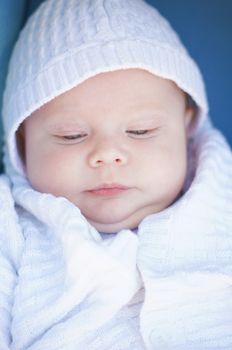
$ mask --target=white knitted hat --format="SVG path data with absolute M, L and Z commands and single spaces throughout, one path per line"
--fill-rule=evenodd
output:
M 204 119 L 208 110 L 203 80 L 196 64 L 190 57 L 177 36 L 167 21 L 159 14 L 157 10 L 141 0 L 48 0 L 41 4 L 38 10 L 30 17 L 15 46 L 10 63 L 9 70 L 3 104 L 3 120 L 5 131 L 7 157 L 17 172 L 24 174 L 23 166 L 17 151 L 15 133 L 22 121 L 38 108 L 55 97 L 98 73 L 130 68 L 141 68 L 162 77 L 175 81 L 177 85 L 191 96 L 199 107 L 200 120 Z

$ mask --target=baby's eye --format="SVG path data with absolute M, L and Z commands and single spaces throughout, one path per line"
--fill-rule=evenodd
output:
M 63 139 L 68 140 L 76 140 L 81 138 L 87 136 L 87 134 L 77 134 L 75 135 L 66 135 L 62 136 Z
M 152 136 L 152 131 L 154 131 L 154 129 L 148 129 L 150 130 L 145 129 L 143 130 L 127 130 L 126 133 L 131 135 L 133 137 L 141 138 L 146 137 L 144 138 L 151 136 Z
M 60 143 L 67 144 L 72 144 L 77 143 L 83 141 L 83 139 L 87 136 L 89 135 L 85 133 L 81 133 L 81 134 L 59 135 L 55 136 L 58 138 L 58 142 Z
M 128 130 L 127 133 L 137 135 L 143 135 L 148 133 L 150 131 L 148 130 Z

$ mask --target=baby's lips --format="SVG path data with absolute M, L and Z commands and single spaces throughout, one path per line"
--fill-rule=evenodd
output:
M 90 191 L 96 191 L 101 190 L 112 189 L 125 190 L 129 189 L 129 187 L 118 183 L 104 183 L 94 188 L 87 190 Z
M 128 190 L 130 188 L 126 186 L 121 184 L 116 183 L 112 183 L 110 184 L 103 184 L 92 189 L 88 190 L 88 192 L 95 195 L 106 196 L 111 196 L 119 194 Z

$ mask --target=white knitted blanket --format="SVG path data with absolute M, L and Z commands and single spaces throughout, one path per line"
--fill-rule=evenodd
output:
M 65 199 L 35 192 L 24 178 L 12 172 L 10 180 L 4 175 L 0 180 L 0 350 L 65 350 L 90 349 L 107 350 L 111 349 L 206 350 L 232 349 L 232 159 L 229 147 L 219 132 L 211 128 L 205 128 L 191 144 L 189 157 L 192 165 L 184 193 L 170 208 L 143 219 L 136 234 L 129 230 L 124 230 L 105 240 L 86 220 L 75 206 Z M 145 295 L 137 319 L 144 344 L 131 345 L 127 341 L 126 322 L 120 324 L 119 312 L 127 305 L 144 285 Z M 90 337 L 98 332 L 98 338 Z M 108 344 L 110 334 L 112 347 Z

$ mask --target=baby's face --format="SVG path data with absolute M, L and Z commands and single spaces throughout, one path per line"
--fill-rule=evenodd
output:
M 100 74 L 87 80 L 78 86 L 54 99 L 35 112 L 24 122 L 23 131 L 25 139 L 25 165 L 28 178 L 34 188 L 39 191 L 65 197 L 78 207 L 91 224 L 101 232 L 116 232 L 124 228 L 135 228 L 146 215 L 158 212 L 170 205 L 181 191 L 186 176 L 186 130 L 192 116 L 192 111 L 186 108 L 185 97 L 183 93 L 173 82 L 159 78 L 145 71 L 137 69 L 132 69 Z

